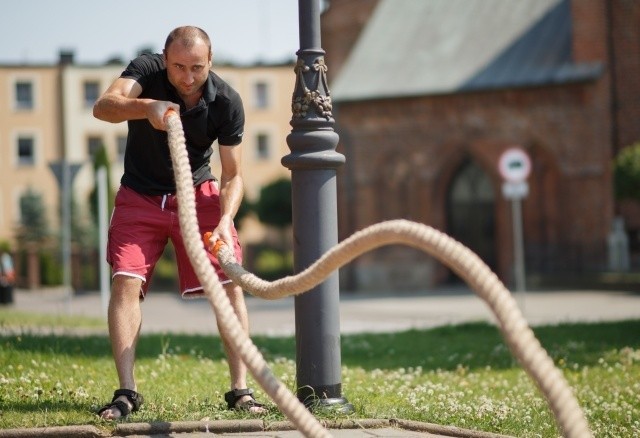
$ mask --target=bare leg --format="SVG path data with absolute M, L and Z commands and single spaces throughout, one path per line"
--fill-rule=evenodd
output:
M 231 389 L 242 389 L 247 388 L 247 368 L 241 358 L 231 347 L 218 321 L 218 327 L 226 354 L 229 366 L 231 381 Z M 245 333 L 249 334 L 249 329 L 248 314 L 242 289 L 238 286 L 232 283 L 226 283 L 224 287 L 232 306 Z M 255 413 L 262 413 L 267 411 L 263 408 L 259 407 L 251 407 L 250 412 Z M 245 396 L 238 400 L 240 404 L 252 398 L 249 396 Z
M 135 352 L 141 325 L 141 313 L 139 296 L 141 285 L 141 280 L 136 278 L 122 275 L 116 275 L 113 280 L 112 289 L 108 311 L 108 322 L 110 339 L 112 346 L 112 352 L 119 380 L 120 388 L 137 391 L 134 376 Z M 123 414 L 115 407 L 104 411 L 101 415 L 104 419 L 117 419 Z M 132 408 L 131 403 L 122 395 L 119 399 L 128 404 Z

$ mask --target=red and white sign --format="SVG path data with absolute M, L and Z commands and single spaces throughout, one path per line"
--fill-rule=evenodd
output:
M 516 183 L 526 181 L 531 171 L 531 161 L 527 153 L 522 149 L 518 147 L 513 147 L 504 151 L 500 157 L 499 162 L 499 171 L 502 177 L 508 182 L 512 182 Z

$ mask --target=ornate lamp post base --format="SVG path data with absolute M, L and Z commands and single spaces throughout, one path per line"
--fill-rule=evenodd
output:
M 282 158 L 282 164 L 291 170 L 294 247 L 294 270 L 299 273 L 338 243 L 337 226 L 336 171 L 345 161 L 345 157 L 335 151 L 338 141 L 338 136 L 333 129 L 331 100 L 326 77 L 327 68 L 324 62 L 324 52 L 320 47 L 319 0 L 298 0 L 299 6 L 300 39 L 301 47 L 295 68 L 296 82 L 292 100 L 292 131 L 286 140 L 292 153 Z M 341 394 L 341 369 L 339 309 L 339 288 L 338 273 L 334 272 L 322 283 L 310 291 L 295 298 L 296 342 L 296 354 L 298 398 L 310 409 L 350 414 L 354 409 Z

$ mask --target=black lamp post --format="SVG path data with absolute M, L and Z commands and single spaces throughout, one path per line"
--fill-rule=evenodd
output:
M 326 67 L 320 41 L 320 17 L 319 0 L 298 0 L 300 48 L 295 68 L 296 80 L 292 104 L 292 130 L 286 141 L 292 153 L 282 158 L 282 164 L 292 171 L 292 189 L 294 270 L 299 273 L 338 243 L 337 228 L 336 171 L 345 161 L 345 157 L 335 151 L 339 137 L 332 128 L 333 121 L 330 94 L 327 84 Z M 336 271 L 322 283 L 311 290 L 295 298 L 296 350 L 298 398 L 310 409 L 329 408 L 349 413 L 353 408 L 342 395 L 338 273 Z

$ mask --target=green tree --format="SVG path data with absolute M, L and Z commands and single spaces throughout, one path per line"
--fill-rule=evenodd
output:
M 621 150 L 614 160 L 614 181 L 615 195 L 617 199 L 632 199 L 640 201 L 640 142 L 638 142 Z
M 280 247 L 278 252 L 266 247 L 262 249 L 256 261 L 256 268 L 261 276 L 268 280 L 273 280 L 292 273 L 292 260 L 289 256 L 290 252 L 287 247 L 285 234 L 287 227 L 291 225 L 292 219 L 291 182 L 288 178 L 281 178 L 261 188 L 259 200 L 253 206 L 259 220 L 264 224 L 278 229 L 280 233 Z
M 21 220 L 16 233 L 19 242 L 31 242 L 41 244 L 50 238 L 50 231 L 45 208 L 41 194 L 35 192 L 32 188 L 28 188 L 26 192 L 21 196 L 19 201 Z
M 95 237 L 97 234 L 96 227 L 94 223 L 86 218 L 72 193 L 72 196 L 70 202 L 70 222 L 71 232 L 70 236 L 72 241 L 84 248 L 89 249 L 95 246 Z
M 255 206 L 255 210 L 260 222 L 277 228 L 283 230 L 292 223 L 291 181 L 286 178 L 281 178 L 263 187 L 260 192 L 260 196 Z
M 242 220 L 250 214 L 254 209 L 253 204 L 244 196 L 234 218 L 234 224 L 237 230 L 240 230 L 241 226 Z

